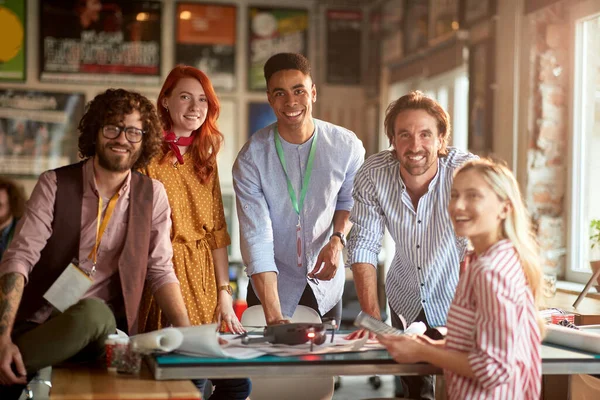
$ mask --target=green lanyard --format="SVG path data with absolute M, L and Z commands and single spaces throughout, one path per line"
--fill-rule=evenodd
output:
M 284 153 L 278 131 L 277 126 L 274 127 L 275 136 L 275 141 L 277 153 L 285 173 L 289 195 L 294 209 L 298 215 L 298 221 L 300 221 L 300 210 L 302 209 L 312 171 L 318 133 L 315 126 L 315 132 L 308 159 L 306 170 L 302 184 L 300 197 L 300 201 L 298 204 L 297 198 L 287 172 L 287 168 Z

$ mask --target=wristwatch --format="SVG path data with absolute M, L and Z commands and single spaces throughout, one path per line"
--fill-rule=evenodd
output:
M 330 239 L 330 241 L 332 237 L 337 236 L 340 240 L 343 247 L 346 247 L 346 240 L 345 235 L 341 232 L 337 231 L 339 232 L 335 232 L 331 235 Z
M 225 285 L 222 285 L 218 287 L 218 291 L 225 290 L 228 294 L 232 296 L 233 294 L 233 289 L 231 285 L 229 284 Z

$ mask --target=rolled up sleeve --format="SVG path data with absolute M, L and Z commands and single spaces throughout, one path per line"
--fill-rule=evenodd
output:
M 514 355 L 517 328 L 515 329 L 518 319 L 516 301 L 511 295 L 509 278 L 503 273 L 495 271 L 490 267 L 478 272 L 474 279 L 473 290 L 476 304 L 478 305 L 475 317 L 476 346 L 474 350 L 468 356 L 470 364 L 475 376 L 475 380 L 484 388 L 489 389 L 510 381 L 517 368 L 515 353 Z
M 369 172 L 367 168 L 361 168 L 357 174 L 353 190 L 354 204 L 351 213 L 350 219 L 353 225 L 350 237 L 348 243 L 348 259 L 347 266 L 358 263 L 367 263 L 377 267 L 378 256 L 381 250 L 381 244 L 385 228 L 384 224 L 383 213 L 377 199 L 374 184 L 369 176 Z
M 153 206 L 151 231 L 147 273 L 146 280 L 149 286 L 151 293 L 155 293 L 161 287 L 166 284 L 173 283 L 179 283 L 174 271 L 172 262 L 173 252 L 170 236 L 171 224 L 171 212 L 166 192 L 164 186 L 158 181 L 153 179 Z
M 273 230 L 268 205 L 262 190 L 260 176 L 255 164 L 252 160 L 249 153 L 245 153 L 243 149 L 238 156 L 233 167 L 233 181 L 236 198 L 236 203 L 240 228 L 240 245 L 242 257 L 249 276 L 257 273 L 270 272 L 278 272 L 274 259 L 274 251 Z

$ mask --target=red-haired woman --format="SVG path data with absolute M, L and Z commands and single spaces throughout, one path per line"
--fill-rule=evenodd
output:
M 229 281 L 227 247 L 230 242 L 224 215 L 216 158 L 223 140 L 216 123 L 220 108 L 218 99 L 210 81 L 204 73 L 195 68 L 187 66 L 176 66 L 168 75 L 157 100 L 157 109 L 164 131 L 163 152 L 153 159 L 143 172 L 164 184 L 171 205 L 173 257 L 173 263 L 192 325 L 211 323 L 221 319 L 233 333 L 243 333 L 243 328 L 233 310 Z M 151 295 L 145 295 L 140 312 L 140 332 L 146 332 L 162 328 L 169 324 Z M 229 395 L 222 398 L 245 399 L 249 393 L 249 380 L 230 380 L 222 385 L 215 381 L 218 390 L 236 387 L 235 396 Z

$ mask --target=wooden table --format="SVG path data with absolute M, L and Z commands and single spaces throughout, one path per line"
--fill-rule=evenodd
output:
M 95 400 L 160 399 L 195 400 L 201 399 L 199 391 L 190 380 L 155 381 L 144 363 L 140 375 L 133 375 L 110 373 L 104 368 L 100 367 L 94 368 L 53 368 L 52 375 L 52 388 L 50 392 L 50 400 L 86 400 L 91 399 Z
M 543 298 L 545 307 L 552 307 L 559 308 L 567 312 L 575 314 L 575 325 L 591 325 L 600 324 L 600 294 L 594 293 L 590 293 L 582 300 L 577 309 L 572 306 L 576 299 L 579 293 L 558 289 L 554 297 L 550 298 Z

